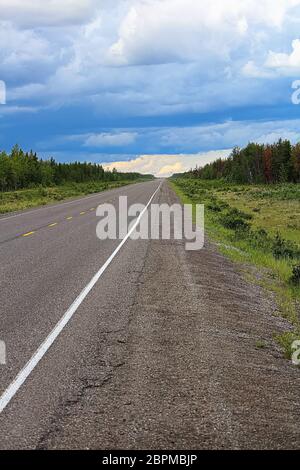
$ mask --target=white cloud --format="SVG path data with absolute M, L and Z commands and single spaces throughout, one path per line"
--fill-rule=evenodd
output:
M 274 73 L 262 67 L 261 68 L 259 67 L 251 60 L 244 65 L 242 69 L 242 73 L 247 77 L 254 78 L 261 78 L 263 79 L 270 78 L 274 77 Z
M 261 142 L 265 141 L 269 142 L 273 142 L 281 138 L 289 139 L 294 142 L 300 139 L 300 120 L 288 120 L 284 121 L 267 121 L 263 122 L 247 121 L 229 121 L 221 123 L 185 128 L 172 128 L 160 131 L 158 133 L 162 147 L 175 148 L 182 153 L 185 149 L 191 151 L 196 148 L 231 148 L 234 146 L 245 146 L 250 141 Z
M 182 113 L 200 113 L 228 107 L 246 106 L 250 103 L 269 104 L 275 100 L 271 93 L 262 93 L 254 80 L 246 87 L 242 82 L 245 77 L 268 79 L 277 75 L 274 69 L 254 65 L 265 61 L 267 51 L 275 45 L 274 35 L 280 39 L 291 32 L 291 8 L 300 5 L 300 0 L 172 0 L 70 0 L 64 2 L 56 0 L 0 0 L 0 19 L 5 20 L 0 29 L 0 59 L 3 71 L 1 78 L 13 82 L 14 87 L 9 96 L 19 104 L 21 100 L 37 100 L 60 106 L 76 102 L 89 103 L 98 114 L 139 116 L 172 115 Z M 129 65 L 120 71 L 115 65 Z M 66 28 L 52 28 L 48 26 L 62 26 Z
M 196 60 L 209 61 L 212 56 L 224 61 L 228 60 L 231 52 L 241 47 L 244 42 L 248 43 L 255 38 L 257 27 L 274 28 L 280 28 L 291 8 L 300 4 L 300 0 L 259 0 L 203 0 L 199 1 L 191 0 L 154 0 L 150 1 L 136 1 L 120 24 L 118 40 L 111 46 L 108 57 L 115 65 L 162 63 L 178 61 Z
M 71 144 L 75 151 L 80 151 L 84 153 L 85 149 L 99 148 L 99 154 L 94 157 L 103 154 L 103 158 L 97 161 L 108 162 L 111 160 L 105 160 L 105 153 L 109 147 L 114 148 L 121 148 L 121 156 L 114 155 L 113 160 L 127 160 L 128 155 L 137 154 L 141 147 L 146 155 L 160 154 L 169 156 L 170 152 L 175 155 L 197 155 L 201 152 L 216 148 L 230 149 L 235 146 L 243 147 L 250 142 L 274 142 L 280 138 L 289 139 L 293 142 L 300 141 L 300 119 L 293 120 L 269 121 L 229 121 L 187 127 L 137 128 L 111 129 L 107 132 L 91 133 L 74 135 L 56 136 L 53 140 L 39 141 L 39 146 L 44 149 L 58 147 L 63 149 Z M 127 155 L 122 157 L 125 147 Z M 121 165 L 128 165 L 127 161 Z M 170 160 L 164 163 L 169 164 Z
M 96 1 L 92 0 L 19 0 L 0 0 L 0 19 L 5 20 L 12 21 L 16 24 L 26 28 L 34 26 L 57 26 L 73 24 L 79 24 L 90 17 L 94 10 Z
M 9 100 L 17 100 L 21 98 L 22 99 L 30 99 L 34 97 L 34 98 L 38 96 L 43 96 L 47 90 L 46 91 L 46 86 L 41 84 L 35 83 L 31 83 L 31 84 L 20 86 L 22 87 L 11 88 L 9 91 Z
M 138 172 L 144 174 L 152 174 L 159 177 L 168 177 L 175 173 L 179 173 L 187 171 L 197 166 L 202 166 L 215 160 L 218 158 L 226 158 L 230 155 L 230 150 L 222 150 L 218 151 L 213 151 L 205 153 L 201 153 L 192 155 L 191 154 L 183 155 L 185 154 L 175 155 L 142 155 L 129 161 L 121 161 L 102 165 L 106 169 L 112 170 L 115 167 L 118 171 L 125 172 Z
M 272 144 L 280 139 L 287 140 L 291 140 L 289 141 L 294 142 L 299 141 L 300 137 L 300 133 L 296 131 L 292 131 L 287 129 L 283 126 L 280 130 L 280 128 L 272 132 L 272 130 L 268 133 L 262 135 L 257 139 L 256 140 L 257 143 L 264 144 Z
M 56 143 L 78 142 L 84 147 L 121 147 L 130 145 L 134 143 L 138 137 L 138 133 L 134 131 L 126 131 L 128 130 L 121 131 L 115 130 L 111 132 L 91 133 L 71 135 L 62 136 L 58 136 L 54 139 Z
M 281 53 L 277 53 L 273 51 L 270 51 L 267 59 L 265 65 L 270 68 L 279 69 L 295 69 L 300 70 L 300 39 L 295 39 L 292 43 L 292 50 L 291 54 Z
M 242 73 L 246 76 L 252 78 L 274 78 L 278 76 L 278 75 L 293 76 L 297 75 L 300 71 L 300 39 L 294 39 L 292 42 L 292 51 L 290 54 L 281 52 L 276 52 L 272 50 L 269 50 L 267 57 L 263 64 L 259 66 L 252 60 L 248 61 L 242 68 Z
M 89 147 L 113 147 L 126 146 L 134 143 L 137 137 L 137 133 L 129 132 L 124 132 L 120 133 L 115 133 L 117 134 L 109 133 L 91 134 L 85 137 L 84 146 Z
M 19 30 L 14 27 L 12 23 L 8 22 L 0 21 L 0 51 L 1 65 L 3 69 L 21 67 L 30 62 L 33 63 L 40 63 L 49 62 L 52 55 L 48 41 L 32 30 Z
M 0 117 L 5 116 L 18 114 L 25 113 L 35 113 L 39 111 L 39 109 L 37 108 L 32 107 L 28 106 L 27 107 L 23 106 L 9 106 L 5 105 L 7 106 L 0 106 Z

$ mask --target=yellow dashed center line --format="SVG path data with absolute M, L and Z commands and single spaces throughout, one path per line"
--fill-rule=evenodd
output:
M 33 231 L 32 232 L 28 232 L 28 233 L 22 235 L 23 237 L 27 237 L 32 235 L 36 233 Z
M 34 231 L 33 231 L 20 235 L 23 237 L 28 237 L 33 235 L 37 232 Z M 58 222 L 47 225 L 49 226 L 48 227 L 48 228 L 52 228 L 58 225 Z M 70 217 L 66 217 L 66 221 L 67 220 L 69 221 L 73 219 L 73 216 L 68 216 Z M 86 211 L 84 211 L 79 214 L 81 215 L 85 215 L 86 213 Z M 91 208 L 90 211 L 94 211 L 97 209 L 95 208 Z

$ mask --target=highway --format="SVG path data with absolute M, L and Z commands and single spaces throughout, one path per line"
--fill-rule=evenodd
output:
M 178 200 L 167 183 L 156 180 L 129 186 L 80 199 L 0 218 L 0 340 L 5 341 L 7 349 L 7 366 L 1 366 L 0 389 L 0 410 L 0 449 L 11 449 L 208 448 L 284 448 L 287 441 L 292 449 L 299 446 L 299 390 L 299 376 L 287 361 L 274 353 L 273 332 L 281 328 L 280 320 L 270 315 L 269 306 L 263 292 L 258 287 L 248 285 L 230 262 L 220 255 L 210 243 L 200 253 L 184 252 L 184 241 L 140 240 L 127 239 L 121 247 L 120 240 L 99 241 L 96 235 L 96 209 L 99 204 L 112 203 L 118 209 L 119 195 L 128 195 L 128 205 L 135 203 L 165 202 L 170 204 Z M 254 342 L 262 333 L 271 347 L 265 351 L 256 351 Z
M 96 216 L 96 209 L 99 204 L 108 203 L 118 205 L 119 195 L 127 195 L 129 205 L 137 202 L 147 204 L 161 182 L 138 184 L 73 201 L 9 216 L 4 216 L 0 221 L 0 249 L 1 335 L 0 339 L 6 343 L 7 353 L 7 366 L 1 368 L 1 394 L 5 391 L 44 341 L 77 297 L 120 244 L 118 240 L 99 241 L 96 235 L 96 225 L 99 220 Z M 86 303 L 82 302 L 77 314 L 81 321 L 80 334 L 77 345 L 69 342 L 73 324 L 68 325 L 45 361 L 48 361 L 56 348 L 62 347 L 62 354 L 55 355 L 55 372 L 50 364 L 42 384 L 37 385 L 40 392 L 39 404 L 49 409 L 50 402 L 67 390 L 73 378 L 68 376 L 69 366 L 75 361 L 81 361 L 85 346 L 89 343 L 89 332 L 99 324 L 102 308 L 110 308 L 107 304 L 108 291 L 104 287 L 105 279 L 89 295 Z M 122 302 L 135 293 L 127 293 L 121 274 L 130 277 L 139 253 L 130 241 L 122 254 L 116 260 L 118 268 L 112 284 L 114 296 L 122 298 Z M 37 414 L 37 403 L 33 404 L 30 410 L 31 393 L 29 389 L 32 379 L 38 371 L 33 371 L 32 376 L 9 405 L 8 412 L 19 405 L 25 415 L 21 420 L 18 410 L 18 421 L 30 423 L 33 411 Z M 20 436 L 8 435 L 9 443 L 15 445 L 11 440 L 15 438 L 19 441 Z M 75 345 L 69 365 L 66 358 Z M 64 380 L 60 382 L 50 378 L 64 376 Z M 34 433 L 40 432 L 34 426 Z M 69 337 L 67 344 L 65 334 Z M 25 445 L 27 438 L 23 435 Z M 112 276 L 112 271 L 106 277 Z

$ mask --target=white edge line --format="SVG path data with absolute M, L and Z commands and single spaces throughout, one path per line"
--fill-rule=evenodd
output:
M 44 356 L 63 330 L 64 328 L 69 322 L 81 304 L 98 281 L 112 261 L 137 227 L 141 220 L 161 186 L 161 183 L 150 199 L 147 205 L 141 213 L 128 233 L 105 263 L 82 291 L 57 324 L 46 339 L 38 349 L 2 395 L 0 399 L 0 414 L 5 409 L 29 376 Z

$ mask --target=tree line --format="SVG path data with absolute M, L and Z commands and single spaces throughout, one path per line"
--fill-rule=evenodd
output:
M 269 145 L 250 143 L 243 149 L 237 147 L 233 149 L 232 153 L 228 159 L 219 159 L 201 168 L 197 167 L 189 172 L 188 176 L 205 179 L 225 179 L 230 182 L 241 183 L 258 184 L 263 183 L 267 184 L 293 182 L 295 183 L 300 182 L 300 142 L 293 146 L 290 141 L 281 139 L 276 143 Z
M 37 187 L 38 186 L 45 186 L 60 185 L 73 182 L 78 183 L 97 181 L 113 181 L 134 180 L 142 176 L 137 173 L 120 173 L 115 170 L 111 171 L 104 170 L 103 166 L 98 164 L 74 162 L 72 163 L 58 163 L 52 158 L 48 160 L 43 160 L 38 158 L 37 154 L 32 151 L 28 152 L 24 152 L 17 144 L 8 155 L 5 151 L 0 152 L 0 191 L 7 191 Z

